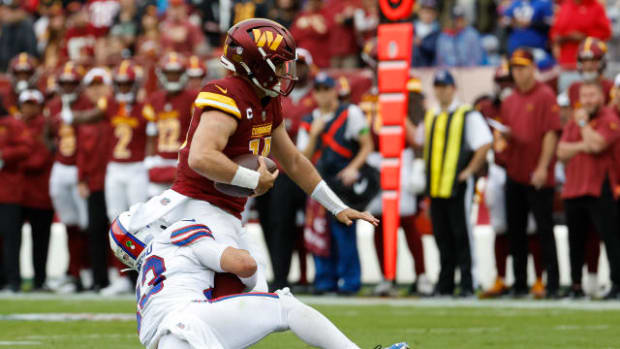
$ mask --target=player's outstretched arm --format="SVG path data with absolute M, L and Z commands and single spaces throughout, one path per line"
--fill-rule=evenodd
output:
M 376 226 L 380 221 L 368 213 L 357 211 L 346 206 L 328 186 L 322 179 L 317 171 L 312 164 L 294 145 L 285 129 L 283 123 L 276 128 L 272 134 L 272 153 L 289 177 L 307 193 L 320 203 L 333 214 L 334 214 L 341 223 L 349 225 L 356 219 L 362 219 Z

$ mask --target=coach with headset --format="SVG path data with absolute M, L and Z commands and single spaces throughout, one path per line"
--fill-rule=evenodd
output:
M 435 95 L 439 104 L 439 108 L 431 108 L 426 113 L 423 126 L 418 128 L 418 139 L 424 139 L 424 159 L 426 164 L 427 192 L 431 199 L 431 218 L 433 231 L 440 255 L 440 276 L 434 293 L 441 296 L 453 296 L 455 290 L 454 273 L 457 266 L 460 270 L 460 289 L 459 296 L 466 297 L 473 295 L 474 281 L 472 275 L 472 254 L 471 225 L 469 219 L 474 187 L 474 175 L 483 165 L 492 142 L 492 135 L 482 115 L 470 106 L 460 102 L 455 98 L 456 90 L 455 80 L 449 71 L 441 70 L 436 73 L 433 83 Z

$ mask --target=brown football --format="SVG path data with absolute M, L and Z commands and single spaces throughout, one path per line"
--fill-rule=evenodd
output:
M 219 191 L 227 195 L 235 197 L 247 197 L 253 195 L 254 191 L 250 189 L 237 186 L 230 184 L 216 182 L 214 187 Z M 258 163 L 259 156 L 251 154 L 245 154 L 239 156 L 232 159 L 232 161 L 236 163 L 240 166 L 242 166 L 252 170 L 257 170 L 259 166 L 259 161 Z M 272 173 L 276 171 L 277 167 L 274 161 L 268 158 L 264 158 L 267 169 Z
M 236 275 L 229 273 L 216 273 L 214 281 L 214 290 L 212 296 L 213 298 L 217 298 L 234 294 L 242 293 L 245 289 L 245 286 Z

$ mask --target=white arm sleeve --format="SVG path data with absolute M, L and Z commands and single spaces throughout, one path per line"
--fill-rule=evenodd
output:
M 326 182 L 322 180 L 315 188 L 312 193 L 311 197 L 318 202 L 325 208 L 334 215 L 336 215 L 342 211 L 348 208 L 348 206 L 342 202 L 340 198 L 330 189 Z
M 191 244 L 190 246 L 197 260 L 205 267 L 216 272 L 221 273 L 225 272 L 221 266 L 221 257 L 225 249 L 229 246 L 218 243 L 210 237 L 200 239 L 196 242 Z

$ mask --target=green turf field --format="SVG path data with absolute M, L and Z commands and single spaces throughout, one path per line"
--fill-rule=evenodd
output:
M 497 302 L 401 299 L 392 301 L 358 298 L 346 299 L 330 298 L 326 299 L 304 298 L 327 316 L 353 340 L 363 348 L 373 348 L 377 344 L 388 344 L 406 339 L 414 348 L 518 348 L 523 349 L 546 348 L 620 348 L 620 303 L 572 302 L 501 301 Z M 52 296 L 37 297 L 0 297 L 0 348 L 59 348 L 63 349 L 84 348 L 90 349 L 107 348 L 140 348 L 134 319 L 135 303 L 128 297 L 121 300 L 99 299 L 95 296 L 72 298 Z M 255 348 L 302 348 L 306 347 L 291 333 L 269 335 Z M 74 319 L 70 321 L 58 321 L 68 316 L 73 313 Z

